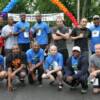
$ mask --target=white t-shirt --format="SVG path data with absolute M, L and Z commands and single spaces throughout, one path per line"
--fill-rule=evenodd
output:
M 13 45 L 17 43 L 17 36 L 11 36 L 8 35 L 10 34 L 11 31 L 14 35 L 14 24 L 13 26 L 7 25 L 5 25 L 2 30 L 1 36 L 2 35 L 4 37 L 6 37 L 8 38 L 6 38 L 5 43 L 5 49 L 12 49 Z M 8 36 L 10 37 L 8 37 L 7 36 Z

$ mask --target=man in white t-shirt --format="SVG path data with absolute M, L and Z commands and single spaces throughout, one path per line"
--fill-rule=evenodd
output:
M 4 47 L 5 45 L 5 50 L 6 52 L 4 53 L 8 54 L 11 50 L 11 49 L 13 46 L 13 45 L 17 43 L 17 36 L 18 35 L 14 34 L 13 30 L 14 32 L 14 24 L 13 19 L 10 15 L 10 17 L 8 17 L 8 24 L 4 26 L 2 30 L 2 34 L 1 35 L 5 38 L 5 42 Z

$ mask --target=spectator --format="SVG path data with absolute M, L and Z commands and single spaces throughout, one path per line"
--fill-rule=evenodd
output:
M 98 15 L 94 15 L 93 18 L 93 25 L 92 25 L 88 28 L 90 29 L 92 33 L 91 38 L 91 45 L 90 46 L 92 54 L 95 53 L 95 45 L 100 43 L 100 16 Z
M 25 52 L 30 48 L 30 44 L 29 33 L 30 27 L 30 23 L 26 21 L 26 14 L 25 13 L 21 13 L 20 15 L 21 21 L 17 22 L 15 25 L 15 29 L 14 30 L 16 34 L 17 32 L 18 36 L 18 44 L 21 50 Z
M 14 25 L 13 18 L 12 17 L 8 17 L 8 24 L 4 26 L 2 30 L 2 35 L 1 33 L 2 37 L 6 38 L 5 39 L 5 43 L 4 47 L 5 49 L 5 53 L 6 55 L 12 52 L 11 51 L 11 50 L 15 43 L 16 45 L 17 41 L 17 36 L 14 32 Z
M 81 53 L 80 47 L 78 46 L 74 46 L 72 49 L 72 56 L 68 59 L 66 68 L 66 72 L 64 81 L 72 88 L 76 88 L 80 83 L 82 87 L 81 92 L 82 93 L 86 93 L 87 92 L 88 84 L 87 86 L 88 72 L 88 61 L 86 56 L 82 56 Z
M 57 51 L 57 47 L 55 45 L 51 45 L 53 46 L 50 46 L 50 53 L 47 57 L 44 64 L 44 68 L 45 72 L 42 76 L 42 78 L 46 79 L 45 78 L 51 79 L 49 80 L 51 81 L 50 84 L 53 84 L 56 78 L 58 79 L 58 89 L 61 90 L 62 88 L 62 74 L 63 62 L 63 58 L 62 54 L 61 54 Z
M 33 84 L 35 82 L 37 74 L 35 73 L 38 72 L 38 77 L 39 85 L 42 85 L 42 80 L 43 68 L 44 54 L 43 48 L 42 50 L 37 42 L 33 42 L 35 43 L 32 43 L 32 48 L 30 49 L 26 52 L 27 56 L 28 68 L 28 74 L 29 72 L 28 79 L 30 84 Z
M 2 55 L 0 55 L 0 80 L 5 79 L 3 78 L 7 78 L 7 73 L 4 68 L 4 59 Z
M 50 38 L 51 34 L 50 33 L 50 29 L 47 23 L 42 21 L 42 16 L 39 12 L 37 15 L 36 13 L 36 19 L 37 23 L 36 21 L 35 25 L 33 25 L 31 29 L 31 33 L 33 34 L 33 37 L 38 43 L 42 49 L 46 49 L 47 46 L 50 42 Z
M 25 85 L 25 81 L 26 71 L 26 57 L 25 53 L 21 52 L 21 51 L 18 45 L 14 45 L 12 48 L 12 53 L 7 56 L 6 61 L 8 73 L 8 90 L 11 91 L 13 90 L 13 86 L 12 82 L 15 78 L 15 76 L 18 76 L 20 81 L 22 84 L 23 85 Z
M 2 16 L 0 16 L 0 54 L 4 55 L 4 39 L 1 35 L 2 29 L 4 25 L 4 21 Z
M 95 54 L 91 55 L 90 60 L 89 66 L 90 76 L 92 80 L 89 81 L 93 81 L 93 93 L 100 93 L 100 44 L 96 44 L 95 47 Z
M 74 40 L 74 46 L 78 46 L 82 49 L 81 50 L 82 55 L 86 55 L 88 58 L 89 54 L 89 50 L 88 43 L 88 39 L 91 38 L 91 31 L 87 28 L 86 27 L 87 23 L 87 19 L 86 18 L 82 18 L 80 22 L 80 24 L 79 28 L 74 28 L 70 36 L 71 36 L 71 39 Z

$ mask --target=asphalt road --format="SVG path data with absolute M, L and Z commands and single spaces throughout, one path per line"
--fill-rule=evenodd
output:
M 80 91 L 81 87 L 79 87 L 75 90 L 70 90 L 68 86 L 66 85 L 65 84 L 62 91 L 58 91 L 57 87 L 56 85 L 52 86 L 51 86 L 48 84 L 49 82 L 45 80 L 44 80 L 42 88 L 41 86 L 40 88 L 37 84 L 33 85 L 29 85 L 27 82 L 26 86 L 22 87 L 18 85 L 17 84 L 17 88 L 11 93 L 8 92 L 6 88 L 5 83 L 3 82 L 0 83 L 0 100 L 100 100 L 100 94 L 96 95 L 92 94 L 92 90 L 90 87 L 87 94 L 81 94 Z

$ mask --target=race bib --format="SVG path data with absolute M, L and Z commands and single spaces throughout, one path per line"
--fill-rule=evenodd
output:
M 54 71 L 56 69 L 58 69 L 58 63 L 55 61 L 52 63 Z
M 93 83 L 94 86 L 98 86 L 99 85 L 99 81 L 97 77 Z
M 28 32 L 24 32 L 24 36 L 25 38 L 29 38 L 29 33 Z
M 37 36 L 40 36 L 42 32 L 43 31 L 39 29 L 37 33 Z
M 100 33 L 99 31 L 93 31 L 92 33 L 92 37 L 99 37 Z

